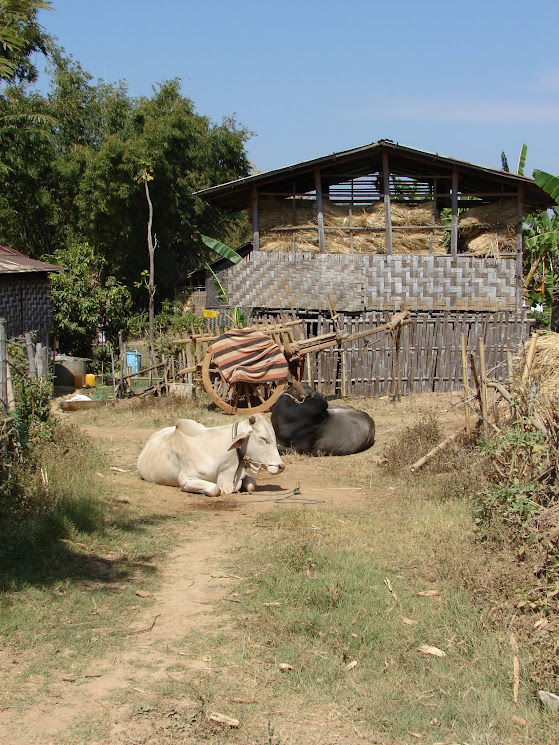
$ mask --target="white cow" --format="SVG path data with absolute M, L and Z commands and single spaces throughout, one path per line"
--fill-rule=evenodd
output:
M 137 467 L 141 477 L 147 481 L 178 487 L 186 492 L 201 493 L 214 497 L 242 490 L 255 491 L 255 480 L 247 472 L 257 473 L 264 466 L 270 474 L 277 474 L 285 469 L 277 449 L 275 433 L 270 423 L 261 415 L 252 415 L 249 419 L 223 426 L 208 428 L 193 420 L 178 419 L 176 426 L 164 428 L 151 436 L 138 458 Z

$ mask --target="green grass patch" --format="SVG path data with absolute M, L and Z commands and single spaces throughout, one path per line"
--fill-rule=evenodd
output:
M 174 544 L 179 523 L 188 518 L 141 512 L 132 505 L 114 502 L 105 482 L 95 474 L 104 466 L 102 457 L 89 439 L 72 426 L 58 424 L 52 441 L 37 442 L 18 475 L 17 490 L 3 492 L 3 509 L 6 519 L 0 523 L 0 654 L 17 663 L 7 667 L 4 691 L 9 691 L 10 707 L 25 706 L 40 699 L 63 674 L 79 676 L 97 660 L 120 648 L 137 618 L 145 609 L 146 602 L 136 596 L 136 590 L 151 591 L 159 579 L 157 565 Z M 8 703 L 0 694 L 0 708 Z
M 381 527 L 377 516 L 369 512 L 334 513 L 318 512 L 275 512 L 259 518 L 259 524 L 267 526 L 238 567 L 249 576 L 239 591 L 238 622 L 243 634 L 243 663 L 257 668 L 273 700 L 289 701 L 301 711 L 312 707 L 335 708 L 340 718 L 352 721 L 366 736 L 400 738 L 407 743 L 411 731 L 438 741 L 513 743 L 518 734 L 513 716 L 525 718 L 535 742 L 553 742 L 559 733 L 557 721 L 540 712 L 532 691 L 524 683 L 519 704 L 512 704 L 512 654 L 507 642 L 485 628 L 481 614 L 453 577 L 439 571 L 448 549 L 437 547 L 451 536 L 434 532 L 442 511 L 425 503 L 417 508 L 417 531 L 404 533 L 398 545 L 394 533 L 376 538 Z M 436 647 L 444 656 L 421 653 L 421 646 Z M 425 543 L 431 539 L 434 551 L 425 555 Z M 441 593 L 427 596 L 417 594 L 431 589 Z M 280 663 L 291 665 L 292 669 L 281 673 Z M 465 507 L 455 504 L 455 511 L 465 515 Z

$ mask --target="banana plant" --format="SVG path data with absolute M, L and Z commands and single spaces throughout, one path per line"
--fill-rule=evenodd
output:
M 535 304 L 541 303 L 544 307 L 543 317 L 545 324 L 549 327 L 555 288 L 559 278 L 559 177 L 535 169 L 532 176 L 538 186 L 555 200 L 557 206 L 549 210 L 526 217 L 524 223 L 524 285 L 526 296 Z
M 219 302 L 229 307 L 231 312 L 226 314 L 235 329 L 241 327 L 246 323 L 241 308 L 236 306 L 231 308 L 229 304 L 229 298 L 223 285 L 207 261 L 205 267 L 212 274 L 217 297 Z M 238 253 L 226 245 L 217 240 L 202 234 L 202 241 L 210 248 L 221 256 L 236 264 L 240 262 L 242 258 Z

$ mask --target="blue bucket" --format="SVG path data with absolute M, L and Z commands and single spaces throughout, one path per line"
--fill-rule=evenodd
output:
M 141 354 L 135 350 L 131 350 L 126 352 L 126 364 L 132 374 L 139 372 L 141 365 Z

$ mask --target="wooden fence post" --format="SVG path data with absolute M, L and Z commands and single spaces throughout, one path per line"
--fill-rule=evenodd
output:
M 123 343 L 122 331 L 118 331 L 119 348 L 120 370 L 120 397 L 123 397 L 124 391 L 124 380 L 125 370 L 126 356 Z
M 488 428 L 487 392 L 487 375 L 485 357 L 485 353 L 484 340 L 480 336 L 479 343 L 480 367 L 480 376 L 481 388 L 480 386 L 481 400 L 482 422 L 484 436 L 487 436 Z
M 469 384 L 469 379 L 467 362 L 466 343 L 466 338 L 464 332 L 461 335 L 462 361 L 463 385 L 464 389 L 465 405 L 465 410 L 466 432 L 469 439 L 471 436 L 470 409 L 468 404 L 470 395 Z
M 4 318 L 0 318 L 0 405 L 6 413 L 8 407 L 7 386 L 7 346 L 6 325 L 6 321 Z
M 36 368 L 36 373 L 38 378 L 43 378 L 48 371 L 48 367 L 47 348 L 42 343 L 38 342 L 36 345 L 36 352 L 34 357 Z
M 29 332 L 24 334 L 26 349 L 29 368 L 29 376 L 32 380 L 37 377 L 37 372 L 35 362 L 35 353 L 33 339 L 33 334 Z

